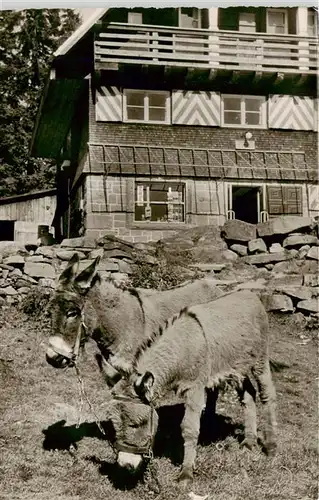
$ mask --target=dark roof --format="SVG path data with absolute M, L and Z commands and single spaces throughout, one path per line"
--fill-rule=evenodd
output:
M 13 203 L 27 201 L 27 200 L 40 198 L 48 196 L 55 196 L 56 194 L 56 190 L 57 189 L 54 188 L 50 189 L 38 191 L 35 191 L 27 193 L 16 195 L 0 198 L 0 205 L 8 204 Z

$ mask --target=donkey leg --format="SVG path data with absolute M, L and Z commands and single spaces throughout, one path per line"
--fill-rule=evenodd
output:
M 207 416 L 209 415 L 210 417 L 215 415 L 216 413 L 216 408 L 219 391 L 217 387 L 213 387 L 215 388 L 206 388 L 206 406 L 204 411 Z
M 262 402 L 266 418 L 265 437 L 265 447 L 268 455 L 274 455 L 277 447 L 276 440 L 277 421 L 276 420 L 276 391 L 272 379 L 269 361 L 263 362 L 262 366 L 254 368 L 254 373 L 258 386 L 261 402 Z
M 246 377 L 243 382 L 243 386 L 240 395 L 241 401 L 244 406 L 245 435 L 245 438 L 241 444 L 241 446 L 245 446 L 251 450 L 257 442 L 257 430 L 256 407 L 256 391 L 248 377 Z
M 188 393 L 187 393 L 185 405 L 185 414 L 181 426 L 184 443 L 184 457 L 181 472 L 178 479 L 184 486 L 188 486 L 193 481 L 193 472 L 196 455 L 196 448 L 199 436 L 201 412 L 205 406 L 205 390 L 202 386 Z

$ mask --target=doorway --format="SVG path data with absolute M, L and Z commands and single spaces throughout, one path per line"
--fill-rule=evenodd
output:
M 254 224 L 258 223 L 260 220 L 260 211 L 262 210 L 261 203 L 261 186 L 247 186 L 231 185 L 231 208 L 234 218 L 247 222 Z
M 0 241 L 14 241 L 14 228 L 15 222 L 13 221 L 4 220 L 0 220 Z

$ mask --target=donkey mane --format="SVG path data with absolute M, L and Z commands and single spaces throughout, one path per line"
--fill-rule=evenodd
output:
M 108 283 L 112 284 L 115 288 L 124 292 L 128 292 L 131 295 L 137 299 L 142 312 L 143 320 L 143 324 L 145 324 L 145 313 L 142 299 L 137 289 L 133 287 L 129 287 L 123 284 L 117 282 L 112 276 L 108 276 L 105 281 Z
M 133 362 L 133 371 L 135 371 L 137 367 L 138 362 L 142 356 L 145 351 L 149 348 L 162 336 L 165 331 L 175 323 L 179 318 L 183 316 L 187 316 L 193 318 L 199 325 L 201 329 L 203 329 L 202 325 L 198 318 L 196 314 L 190 311 L 189 311 L 188 307 L 184 307 L 184 308 L 170 318 L 165 320 L 164 326 L 161 325 L 157 331 L 153 331 L 150 337 L 143 342 L 136 351 L 135 358 Z

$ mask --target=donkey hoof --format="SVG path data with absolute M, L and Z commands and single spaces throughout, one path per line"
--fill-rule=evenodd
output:
M 245 447 L 251 450 L 256 446 L 257 442 L 256 438 L 249 437 L 247 438 L 246 438 L 241 442 L 240 447 Z
M 274 457 L 276 453 L 277 447 L 276 443 L 268 443 L 265 448 L 266 453 L 268 457 Z
M 180 486 L 184 489 L 186 489 L 191 486 L 191 485 L 193 481 L 193 475 L 190 471 L 186 470 L 182 470 L 177 479 L 178 482 Z

